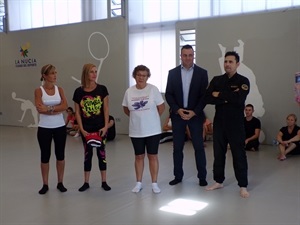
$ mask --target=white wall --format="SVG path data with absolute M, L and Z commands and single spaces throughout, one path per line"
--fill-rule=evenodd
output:
M 196 43 L 197 47 L 197 62 L 208 70 L 210 79 L 214 76 L 224 73 L 222 52 L 236 50 L 240 55 L 242 61 L 237 71 L 250 79 L 250 94 L 248 95 L 246 103 L 250 103 L 254 105 L 255 111 L 254 115 L 261 119 L 264 143 L 270 144 L 275 137 L 282 126 L 286 126 L 286 116 L 291 113 L 295 113 L 300 119 L 299 106 L 295 100 L 294 95 L 295 73 L 300 70 L 300 9 L 280 12 L 272 12 L 261 14 L 254 14 L 238 16 L 230 16 L 222 18 L 215 18 L 203 20 L 198 20 L 196 25 L 197 37 Z M 214 106 L 206 106 L 206 110 L 209 117 L 213 118 L 214 114 Z
M 40 84 L 40 69 L 44 64 L 51 63 L 57 67 L 58 73 L 58 84 L 64 88 L 70 105 L 73 106 L 72 97 L 73 92 L 79 84 L 71 78 L 73 77 L 80 79 L 81 68 L 84 63 L 91 62 L 97 65 L 101 63 L 92 57 L 88 49 L 88 38 L 94 32 L 101 32 L 107 37 L 110 47 L 109 55 L 103 62 L 100 73 L 99 82 L 107 86 L 110 94 L 110 112 L 121 121 L 117 122 L 117 133 L 128 133 L 128 119 L 123 113 L 121 104 L 124 93 L 128 86 L 128 41 L 127 22 L 122 18 L 114 18 L 114 19 L 47 28 L 16 32 L 6 34 L 0 33 L 0 113 L 0 125 L 27 126 L 36 125 L 30 108 L 34 100 L 33 92 Z M 300 70 L 300 9 L 289 11 L 205 19 L 190 21 L 178 22 L 177 27 L 182 28 L 196 27 L 197 36 L 197 49 L 196 53 L 198 65 L 202 66 L 208 70 L 210 79 L 214 76 L 222 73 L 218 58 L 222 57 L 221 45 L 228 50 L 243 50 L 243 65 L 240 72 L 252 79 L 251 99 L 247 100 L 255 106 L 257 115 L 262 122 L 262 128 L 265 135 L 265 143 L 271 143 L 281 126 L 285 126 L 285 116 L 290 113 L 295 113 L 300 117 L 298 104 L 294 101 L 294 74 Z M 15 60 L 22 59 L 19 50 L 25 43 L 30 43 L 28 51 L 28 58 L 37 59 L 37 67 L 16 68 Z M 94 50 L 98 49 L 97 53 L 105 55 L 107 50 L 106 42 L 100 39 L 91 41 Z M 213 106 L 206 106 L 207 116 L 212 119 L 214 115 L 214 110 Z M 244 43 L 244 48 L 240 46 L 239 39 Z M 19 122 L 24 114 L 23 122 Z
M 1 49 L 0 62 L 1 72 L 0 76 L 1 82 L 0 86 L 1 94 L 0 113 L 0 125 L 27 126 L 37 127 L 37 114 L 34 107 L 34 89 L 40 85 L 40 70 L 43 65 L 50 63 L 56 66 L 58 73 L 58 85 L 63 87 L 70 106 L 75 107 L 72 100 L 73 92 L 80 84 L 81 70 L 84 63 L 93 63 L 98 67 L 99 75 L 98 82 L 107 86 L 110 96 L 110 110 L 111 114 L 118 118 L 117 129 L 119 133 L 127 133 L 127 127 L 128 119 L 123 113 L 121 104 L 124 93 L 128 86 L 128 48 L 127 46 L 128 40 L 127 24 L 124 18 L 116 18 L 109 20 L 104 20 L 91 22 L 29 30 L 25 31 L 11 32 L 7 34 L 1 33 L 0 38 Z M 19 62 L 30 59 L 37 66 L 25 67 L 16 67 L 16 62 Z M 27 57 L 23 58 L 20 54 L 20 46 L 28 50 Z M 88 41 L 90 37 L 90 52 L 88 46 Z M 91 54 L 91 52 L 99 59 L 95 59 Z

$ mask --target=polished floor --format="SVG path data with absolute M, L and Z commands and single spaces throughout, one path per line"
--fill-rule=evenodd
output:
M 66 164 L 64 185 L 69 189 L 66 193 L 60 193 L 56 188 L 56 175 L 54 155 L 52 153 L 49 187 L 49 192 L 43 196 L 39 195 L 38 190 L 42 187 L 39 165 L 39 150 L 36 138 L 36 129 L 16 127 L 0 126 L 0 225 L 149 225 L 283 225 L 300 225 L 300 156 L 289 157 L 286 161 L 281 162 L 276 159 L 277 149 L 273 146 L 262 146 L 260 152 L 248 152 L 249 172 L 249 189 L 251 196 L 247 199 L 239 198 L 239 190 L 232 169 L 231 155 L 228 153 L 226 169 L 226 178 L 223 189 L 208 191 L 198 185 L 196 174 L 193 151 L 191 143 L 186 143 L 184 163 L 185 176 L 183 182 L 175 186 L 171 186 L 167 183 L 173 178 L 172 171 L 172 143 L 165 143 L 160 145 L 159 156 L 160 161 L 159 184 L 162 191 L 159 195 L 152 193 L 147 162 L 146 164 L 143 183 L 144 187 L 140 193 L 135 194 L 130 191 L 135 184 L 134 163 L 134 158 L 130 140 L 126 135 L 118 135 L 115 141 L 108 143 L 107 148 L 108 174 L 108 184 L 112 187 L 112 191 L 106 192 L 100 188 L 100 179 L 95 154 L 93 160 L 93 167 L 90 180 L 90 189 L 82 193 L 77 191 L 83 182 L 83 156 L 80 138 L 68 137 L 66 151 Z M 208 182 L 212 185 L 212 143 L 208 141 L 206 150 L 207 158 Z M 194 215 L 186 215 L 159 210 L 163 207 L 178 210 L 171 202 L 176 202 L 180 199 L 188 204 L 180 203 L 185 211 Z M 202 210 L 197 206 L 199 202 L 207 205 Z

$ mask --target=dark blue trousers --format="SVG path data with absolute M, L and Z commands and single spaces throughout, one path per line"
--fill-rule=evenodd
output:
M 178 114 L 171 116 L 172 125 L 173 133 L 173 154 L 174 174 L 175 178 L 181 180 L 184 174 L 183 167 L 183 160 L 184 156 L 183 152 L 185 141 L 185 137 L 186 127 L 188 126 L 191 134 L 192 142 L 195 153 L 195 158 L 197 170 L 198 172 L 197 177 L 200 179 L 206 179 L 207 172 L 206 169 L 206 158 L 204 149 L 203 138 L 203 118 L 196 116 L 187 121 L 182 119 Z

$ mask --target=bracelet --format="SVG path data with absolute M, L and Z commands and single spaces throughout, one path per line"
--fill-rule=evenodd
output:
M 54 106 L 48 106 L 47 108 L 47 112 L 53 113 L 54 111 Z

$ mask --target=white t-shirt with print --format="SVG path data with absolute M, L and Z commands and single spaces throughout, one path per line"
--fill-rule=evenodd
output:
M 160 134 L 161 132 L 161 127 L 160 116 L 156 107 L 164 103 L 162 96 L 157 87 L 151 84 L 147 84 L 144 89 L 137 89 L 135 85 L 127 89 L 124 96 L 123 100 L 122 105 L 128 108 L 130 112 L 129 121 L 130 119 L 129 126 L 129 137 L 145 137 Z

